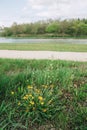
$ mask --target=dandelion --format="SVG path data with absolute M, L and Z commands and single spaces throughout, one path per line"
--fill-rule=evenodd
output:
M 44 99 L 42 98 L 44 97 L 40 96 L 37 98 L 41 101 Z
M 28 89 L 32 89 L 33 87 L 29 85 L 27 87 Z
M 44 102 L 39 103 L 42 105 L 44 105 Z
M 31 95 L 33 94 L 26 94 L 23 98 L 24 100 L 28 100 L 26 99 L 30 98 L 34 99 L 35 98 Z
M 11 94 L 14 95 L 14 91 L 11 91 Z
M 54 87 L 53 83 L 51 86 L 50 84 L 50 88 L 54 88 Z
M 44 88 L 48 88 L 47 84 L 46 86 L 45 84 Z
M 41 110 L 44 112 L 45 112 L 48 110 L 46 109 Z
M 35 104 L 34 101 L 30 101 L 30 104 L 33 105 Z
M 20 104 L 22 103 L 18 102 L 18 106 L 20 106 Z
M 40 93 L 40 90 L 39 89 L 35 89 L 37 93 Z
M 30 97 L 32 97 L 32 94 L 27 95 Z
M 26 98 L 27 97 L 30 95 L 26 94 Z
M 26 100 L 26 96 L 24 96 L 23 99 Z
M 22 98 L 25 100 L 29 99 L 28 98 L 28 95 L 27 95 Z
M 33 94 L 30 94 L 27 96 L 33 99 L 35 98 L 31 95 Z

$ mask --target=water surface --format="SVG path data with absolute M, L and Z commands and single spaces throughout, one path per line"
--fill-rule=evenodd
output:
M 71 43 L 80 44 L 87 44 L 87 39 L 32 39 L 18 38 L 19 39 L 13 38 L 0 38 L 0 43 L 68 43 L 73 44 Z

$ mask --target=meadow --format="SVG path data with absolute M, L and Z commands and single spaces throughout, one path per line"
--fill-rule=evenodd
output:
M 26 43 L 28 44 L 24 43 L 18 43 L 20 44 L 16 43 L 0 43 L 0 50 L 23 50 L 28 51 L 29 50 L 34 51 L 32 50 L 36 51 L 40 51 L 38 50 L 43 51 L 66 51 L 70 52 L 68 51 L 73 52 L 87 52 L 87 44 L 73 44 L 75 43 L 71 44 L 65 43 L 66 44 L 62 43 L 58 44 L 59 43 L 34 43 L 36 44 L 32 43 L 31 44 L 29 43 L 30 44 Z
M 87 130 L 87 62 L 74 62 L 55 60 L 18 60 L 4 59 L 0 59 L 0 113 L 0 130 Z

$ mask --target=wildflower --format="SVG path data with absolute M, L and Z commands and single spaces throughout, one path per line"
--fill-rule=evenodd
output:
M 48 109 L 43 109 L 43 112 L 46 112 L 47 110 Z
M 20 106 L 20 104 L 22 103 L 18 102 L 18 106 Z
M 35 104 L 34 101 L 30 101 L 30 104 L 33 105 Z
M 28 89 L 32 89 L 33 87 L 29 85 L 27 87 Z
M 39 89 L 35 89 L 37 93 L 40 93 L 40 90 Z
M 30 97 L 32 97 L 32 94 L 27 95 Z
M 46 85 L 42 85 L 43 88 L 48 88 L 48 86 Z
M 28 98 L 28 95 L 27 95 L 22 98 L 25 100 L 29 99 Z
M 39 103 L 42 105 L 45 103 L 43 102 Z
M 27 97 L 30 95 L 26 94 L 26 98 Z
M 14 91 L 11 91 L 11 94 L 14 95 Z
M 50 88 L 53 88 L 54 87 L 53 83 L 51 86 L 50 84 Z
M 37 98 L 41 101 L 44 99 L 42 98 L 44 97 L 40 96 Z
M 47 84 L 46 86 L 45 84 L 44 88 L 48 88 Z
M 30 97 L 33 99 L 35 98 L 31 95 L 33 94 L 27 94 L 22 98 L 26 100 Z
M 30 95 L 29 93 L 28 97 L 31 97 L 33 100 L 34 98 L 31 93 Z

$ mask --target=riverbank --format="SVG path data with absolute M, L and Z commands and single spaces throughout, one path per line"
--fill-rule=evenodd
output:
M 73 43 L 75 44 L 71 43 L 72 44 L 68 43 L 64 43 L 60 42 L 62 43 L 57 43 L 56 39 L 52 44 L 50 40 L 49 43 L 35 43 L 34 42 L 36 42 L 36 40 L 34 41 L 29 41 L 31 42 L 29 43 L 25 43 L 26 42 L 24 41 L 21 42 L 25 42 L 23 43 L 0 43 L 0 50 L 14 50 L 29 51 L 52 51 L 67 52 L 87 52 L 87 44 L 77 44 Z M 41 42 L 39 41 L 37 41 L 37 42 Z M 10 42 L 12 42 L 11 40 Z M 33 42 L 33 43 L 31 43 L 32 42 Z
M 26 35 L 12 36 L 0 36 L 0 38 L 11 38 L 15 39 L 13 38 L 18 39 L 87 39 L 87 36 L 57 36 L 53 35 L 55 36 L 48 35 L 50 36 L 46 35 L 42 34 L 44 35 L 36 35 L 32 34 L 34 35 Z

